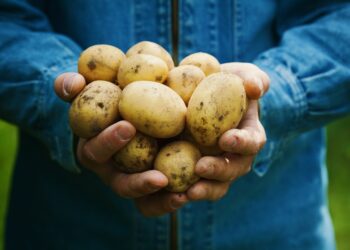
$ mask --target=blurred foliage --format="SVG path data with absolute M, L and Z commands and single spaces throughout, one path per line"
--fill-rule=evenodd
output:
M 328 150 L 327 157 L 329 177 L 329 200 L 331 213 L 335 227 L 338 250 L 350 250 L 350 117 L 346 118 L 333 123 L 328 126 Z
M 335 228 L 338 247 L 338 250 L 350 250 L 350 180 L 350 117 L 332 123 L 328 128 L 328 157 L 329 175 L 330 179 L 329 184 L 329 195 L 330 208 Z M 17 138 L 16 128 L 6 123 L 0 121 L 0 207 L 0 250 L 3 250 L 2 246 L 3 238 L 3 227 L 6 210 L 11 172 L 14 161 Z
M 14 163 L 16 149 L 17 143 L 17 132 L 15 127 L 1 121 L 0 122 L 0 250 L 4 249 L 2 245 L 4 238 L 4 229 L 3 225 L 5 222 L 6 207 L 7 205 L 9 186 L 10 180 L 12 167 Z

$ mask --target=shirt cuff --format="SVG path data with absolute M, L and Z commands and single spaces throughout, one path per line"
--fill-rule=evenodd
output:
M 43 133 L 40 133 L 44 142 L 49 149 L 51 158 L 65 169 L 74 173 L 80 173 L 80 169 L 76 161 L 75 156 L 74 137 L 69 125 L 68 111 L 69 111 L 70 104 L 63 101 L 57 97 L 54 91 L 54 82 L 57 76 L 66 72 L 77 72 L 77 67 L 76 60 L 72 59 L 62 63 L 62 64 L 53 66 L 45 70 L 43 76 L 45 84 L 44 85 L 46 89 L 39 93 L 42 103 L 38 106 L 42 108 L 39 112 L 41 115 L 43 120 L 43 124 L 46 124 Z
M 274 62 L 265 58 L 254 62 L 257 66 L 269 75 L 270 79 L 270 90 L 259 100 L 260 118 L 266 132 L 267 140 L 264 148 L 260 151 L 255 160 L 253 166 L 253 171 L 260 177 L 264 176 L 273 163 L 281 154 L 286 144 L 292 139 L 299 121 L 304 115 L 306 113 L 307 103 L 305 99 L 304 92 L 298 80 L 283 64 Z

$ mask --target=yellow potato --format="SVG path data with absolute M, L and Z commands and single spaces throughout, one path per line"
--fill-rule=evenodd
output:
M 190 55 L 186 57 L 181 61 L 179 65 L 193 65 L 198 67 L 204 72 L 207 77 L 211 74 L 216 73 L 221 71 L 221 69 L 219 61 L 213 56 L 207 53 L 202 52 L 198 52 Z
M 167 177 L 169 182 L 166 189 L 172 192 L 182 192 L 186 191 L 189 187 L 199 180 L 199 178 L 194 172 L 196 163 L 200 159 L 201 155 L 199 151 L 195 146 L 188 142 L 184 141 L 176 141 L 167 145 L 161 149 L 156 158 L 154 165 L 155 169 L 163 173 Z
M 74 100 L 69 111 L 69 120 L 71 128 L 76 135 L 82 138 L 91 138 L 99 133 L 117 120 L 118 116 L 118 104 L 121 94 L 121 89 L 114 84 L 106 81 L 94 81 L 87 85 L 84 89 Z
M 186 127 L 183 132 L 179 135 L 180 140 L 184 140 L 189 142 L 193 144 L 196 148 L 198 148 L 202 155 L 205 156 L 216 156 L 220 155 L 225 152 L 216 144 L 212 146 L 204 146 L 196 142 L 196 141 L 192 136 L 188 129 Z
M 166 80 L 166 85 L 167 85 L 180 95 L 180 96 L 184 101 L 187 104 L 193 92 L 201 80 L 205 78 L 205 75 L 202 70 L 195 66 L 191 65 L 184 65 L 176 67 L 169 72 L 167 82 Z
M 246 104 L 246 95 L 242 80 L 237 75 L 222 72 L 213 74 L 206 78 L 198 85 L 191 98 L 188 105 L 188 110 L 186 120 L 187 127 L 195 140 L 200 144 L 204 146 L 212 146 L 216 145 L 221 135 L 228 130 L 237 126 L 242 118 Z
M 117 74 L 121 63 L 125 58 L 124 53 L 119 49 L 113 46 L 109 45 L 95 45 L 88 48 L 82 52 L 78 61 L 78 72 L 83 75 L 88 83 L 97 80 L 103 80 L 113 82 L 117 79 Z
M 137 129 L 139 131 L 156 138 L 169 138 L 178 135 L 183 130 L 185 123 L 186 107 L 182 99 L 178 96 L 176 92 L 164 85 L 155 82 L 145 81 L 138 81 L 130 84 L 124 88 L 119 104 L 119 109 L 121 114 L 124 119 L 132 123 Z
M 168 66 L 168 70 L 170 70 L 174 68 L 174 63 L 171 56 L 163 47 L 156 43 L 148 41 L 143 41 L 134 45 L 127 51 L 126 56 L 129 57 L 136 54 L 147 54 L 152 55 L 158 57 L 164 61 L 167 65 Z
M 130 83 L 136 81 L 152 81 L 162 83 L 166 80 L 168 73 L 168 68 L 165 62 L 161 59 L 157 57 L 151 55 L 141 54 L 136 54 L 126 58 L 119 67 L 117 84 L 122 88 L 126 87 Z
M 116 168 L 123 172 L 128 173 L 133 173 L 142 172 L 151 169 L 153 166 L 153 162 L 155 158 L 158 150 L 157 140 L 149 136 L 144 135 L 138 132 L 135 136 L 131 141 L 113 156 L 113 158 L 116 164 Z

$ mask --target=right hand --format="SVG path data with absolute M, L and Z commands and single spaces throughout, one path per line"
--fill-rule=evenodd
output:
M 184 205 L 189 200 L 185 194 L 176 194 L 161 190 L 168 184 L 167 177 L 157 170 L 151 170 L 140 173 L 130 174 L 126 174 L 116 170 L 113 163 L 112 156 L 132 139 L 137 130 L 127 121 L 120 121 L 108 127 L 95 137 L 88 139 L 79 138 L 77 150 L 77 158 L 80 164 L 98 175 L 104 183 L 110 187 L 118 196 L 135 199 L 136 204 L 141 213 L 147 216 L 159 216 L 176 210 Z M 56 94 L 63 100 L 70 102 L 82 91 L 86 84 L 83 76 L 77 73 L 71 72 L 62 74 L 56 78 L 54 86 Z

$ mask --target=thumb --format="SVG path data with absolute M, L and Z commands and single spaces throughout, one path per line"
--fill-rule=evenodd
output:
M 84 77 L 81 74 L 73 72 L 68 72 L 60 75 L 56 78 L 54 85 L 54 89 L 58 97 L 59 97 L 63 100 L 68 102 L 73 100 L 81 91 L 85 86 L 86 84 Z

